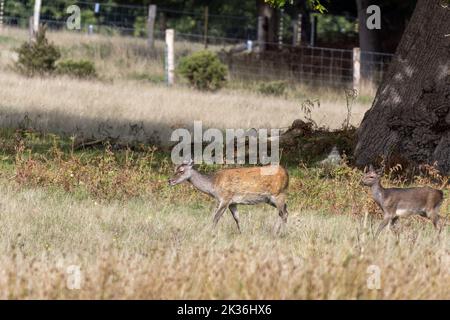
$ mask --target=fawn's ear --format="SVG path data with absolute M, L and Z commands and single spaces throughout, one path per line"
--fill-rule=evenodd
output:
M 190 158 L 191 159 L 187 159 L 183 160 L 182 164 L 188 166 L 192 167 L 194 165 L 194 161 Z
M 373 166 L 372 163 L 369 167 L 369 172 L 374 172 L 375 171 Z

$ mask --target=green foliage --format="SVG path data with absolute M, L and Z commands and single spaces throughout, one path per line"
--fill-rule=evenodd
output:
M 133 25 L 133 30 L 134 28 L 133 34 L 134 36 L 141 37 L 147 36 L 147 20 L 145 16 L 139 16 L 135 18 L 135 21 Z
M 197 89 L 202 90 L 217 90 L 223 87 L 226 82 L 227 68 L 220 60 L 216 54 L 206 50 L 193 53 L 192 55 L 182 58 L 178 66 L 178 73 L 188 80 L 191 85 Z
M 356 21 L 351 20 L 344 16 L 326 15 L 316 14 L 317 18 L 317 33 L 319 38 L 323 41 L 329 43 L 338 42 L 340 41 L 345 42 L 345 39 L 352 37 L 357 38 L 356 25 Z
M 67 75 L 74 77 L 81 78 L 95 78 L 97 75 L 96 71 L 95 66 L 91 61 L 85 60 L 81 60 L 77 61 L 73 60 L 66 60 L 58 63 L 57 68 L 57 73 Z
M 269 95 L 280 96 L 284 94 L 286 90 L 287 85 L 286 82 L 282 81 L 272 81 L 270 82 L 265 82 L 261 83 L 258 87 L 258 92 L 265 95 Z
M 322 13 L 328 10 L 322 5 L 320 0 L 307 0 L 307 3 L 312 9 L 321 13 Z M 291 4 L 291 6 L 294 2 L 294 0 L 265 0 L 265 2 L 275 7 L 283 7 L 287 4 Z
M 19 56 L 16 66 L 19 71 L 27 75 L 32 76 L 37 74 L 42 75 L 49 74 L 55 71 L 56 66 L 55 65 L 56 61 L 60 58 L 61 54 L 59 49 L 47 40 L 45 33 L 46 33 L 46 27 L 41 27 L 37 33 L 35 41 L 27 42 L 23 43 L 17 51 Z

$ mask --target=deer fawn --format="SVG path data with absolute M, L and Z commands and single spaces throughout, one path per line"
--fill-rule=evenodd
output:
M 391 228 L 400 217 L 405 217 L 417 214 L 430 219 L 436 229 L 438 229 L 439 213 L 440 207 L 443 201 L 443 191 L 427 187 L 405 188 L 383 188 L 380 182 L 380 176 L 371 165 L 368 172 L 366 170 L 362 180 L 363 184 L 371 187 L 372 196 L 375 201 L 382 210 L 384 217 L 377 230 L 376 236 L 389 224 Z
M 286 203 L 286 195 L 289 179 L 287 171 L 282 166 L 270 166 L 247 168 L 238 168 L 221 170 L 210 176 L 202 174 L 193 168 L 193 161 L 189 160 L 176 167 L 174 176 L 168 182 L 172 186 L 188 180 L 197 189 L 215 198 L 218 202 L 218 206 L 215 212 L 213 222 L 214 228 L 228 207 L 236 223 L 239 232 L 241 232 L 237 204 L 248 204 L 267 203 L 278 209 L 279 215 L 284 223 L 286 223 L 288 214 Z

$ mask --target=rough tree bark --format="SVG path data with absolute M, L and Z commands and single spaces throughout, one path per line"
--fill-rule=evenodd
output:
M 358 140 L 355 150 L 356 163 L 361 166 L 377 162 L 383 157 L 388 165 L 400 163 L 416 166 L 420 164 L 435 164 L 443 173 L 450 173 L 450 10 L 444 0 L 419 0 L 412 17 L 402 38 L 388 72 L 378 90 L 372 107 L 365 115 L 358 131 Z

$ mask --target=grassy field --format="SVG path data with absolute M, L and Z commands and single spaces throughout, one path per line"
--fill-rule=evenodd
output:
M 204 127 L 231 128 L 283 128 L 305 115 L 300 106 L 303 99 L 320 100 L 320 107 L 312 110 L 311 116 L 321 127 L 340 128 L 347 115 L 344 92 L 313 88 L 292 87 L 284 97 L 263 96 L 243 84 L 233 84 L 218 93 L 202 93 L 194 91 L 181 84 L 169 89 L 160 83 L 162 73 L 160 56 L 149 56 L 144 49 L 145 41 L 138 39 L 50 33 L 50 38 L 63 48 L 65 57 L 86 57 L 94 60 L 101 76 L 98 80 L 84 81 L 58 77 L 28 78 L 16 74 L 11 67 L 14 60 L 13 49 L 26 39 L 25 31 L 5 29 L 0 32 L 0 195 L 0 298 L 88 299 L 162 298 L 185 299 L 213 298 L 234 299 L 450 299 L 450 230 L 446 226 L 439 236 L 428 221 L 420 218 L 401 220 L 398 237 L 386 229 L 376 241 L 372 236 L 380 220 L 380 213 L 370 198 L 367 189 L 360 184 L 362 173 L 348 162 L 337 168 L 321 168 L 312 159 L 326 154 L 300 154 L 293 158 L 281 157 L 290 174 L 289 215 L 287 227 L 280 233 L 274 232 L 279 218 L 275 209 L 268 206 L 240 206 L 242 234 L 238 233 L 230 213 L 225 214 L 215 231 L 211 227 L 214 202 L 185 184 L 169 188 L 167 181 L 173 169 L 169 155 L 148 142 L 147 134 L 165 140 L 172 129 L 182 126 L 190 127 L 194 120 L 203 120 Z M 444 189 L 446 198 L 441 213 L 447 216 L 450 208 L 448 180 L 429 170 L 406 181 L 394 171 L 383 179 L 385 185 L 428 185 Z M 94 149 L 75 150 L 71 135 L 90 137 L 108 135 L 125 140 L 136 139 L 147 143 L 130 149 L 104 145 Z M 363 96 L 356 100 L 351 113 L 351 124 L 358 125 L 373 96 Z M 219 167 L 202 165 L 200 171 L 211 172 Z M 186 46 L 184 50 L 196 50 L 191 44 L 177 44 Z M 318 141 L 310 140 L 305 145 L 319 145 Z
M 91 36 L 68 32 L 48 32 L 49 39 L 61 48 L 63 58 L 88 59 L 94 62 L 101 77 L 97 80 L 86 81 L 62 77 L 28 78 L 16 74 L 13 69 L 15 55 L 14 49 L 27 39 L 27 33 L 22 30 L 4 28 L 0 33 L 0 93 L 2 97 L 0 104 L 0 127 L 23 127 L 23 123 L 37 130 L 89 138 L 116 137 L 126 142 L 132 139 L 147 143 L 151 136 L 163 143 L 167 143 L 173 128 L 184 127 L 191 128 L 194 120 L 201 120 L 205 128 L 287 128 L 294 120 L 306 115 L 301 105 L 305 100 L 317 101 L 309 116 L 319 125 L 335 129 L 341 126 L 348 114 L 344 90 L 304 87 L 299 85 L 290 86 L 283 97 L 264 96 L 254 89 L 258 85 L 232 79 L 226 89 L 213 93 L 204 93 L 193 91 L 181 83 L 174 88 L 168 88 L 161 82 L 163 78 L 163 45 L 158 42 L 155 52 L 149 53 L 144 39 L 110 36 Z M 370 90 L 359 97 L 352 105 L 350 124 L 357 126 L 370 106 L 374 92 Z M 179 42 L 175 51 L 182 54 L 200 49 L 197 45 Z

